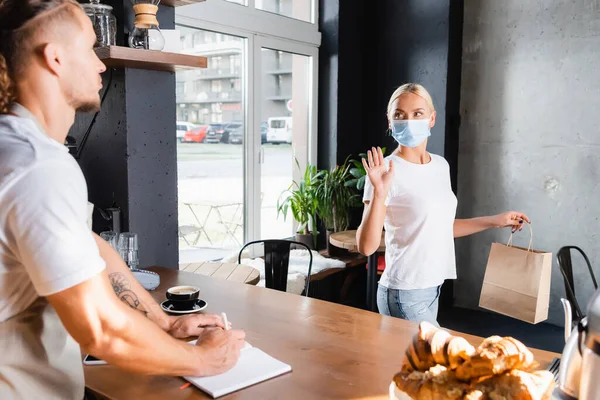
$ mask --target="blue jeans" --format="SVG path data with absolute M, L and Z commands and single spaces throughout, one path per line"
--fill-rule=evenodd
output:
M 377 294 L 377 303 L 379 311 L 381 314 L 416 322 L 427 321 L 439 327 L 437 319 L 440 291 L 441 286 L 434 287 L 425 289 L 409 290 L 389 289 L 379 284 Z

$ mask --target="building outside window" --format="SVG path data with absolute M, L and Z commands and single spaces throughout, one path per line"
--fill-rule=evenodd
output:
M 295 224 L 290 215 L 286 221 L 277 212 L 277 202 L 281 194 L 302 173 L 296 167 L 296 159 L 303 169 L 307 162 L 316 163 L 316 81 L 319 34 L 316 25 L 310 26 L 292 20 L 314 21 L 314 1 L 279 0 L 265 1 L 255 0 L 251 19 L 242 7 L 250 7 L 247 1 L 214 1 L 176 8 L 177 29 L 181 32 L 182 53 L 208 57 L 207 69 L 177 72 L 177 120 L 194 124 L 196 133 L 189 141 L 178 145 L 179 234 L 180 262 L 192 262 L 218 259 L 239 249 L 246 241 L 262 238 L 285 238 L 294 236 Z M 278 32 L 267 32 L 262 29 L 282 30 Z M 243 27 L 247 23 L 256 25 Z

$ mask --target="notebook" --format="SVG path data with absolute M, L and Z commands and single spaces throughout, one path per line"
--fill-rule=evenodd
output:
M 291 366 L 276 359 L 261 350 L 246 343 L 246 346 L 241 350 L 241 354 L 237 364 L 231 370 L 219 375 L 208 377 L 183 377 L 193 385 L 212 396 L 213 398 L 217 398 L 247 387 L 289 372 L 292 370 Z

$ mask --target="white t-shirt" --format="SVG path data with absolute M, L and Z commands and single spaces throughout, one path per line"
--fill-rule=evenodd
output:
M 48 398 L 83 399 L 84 382 L 79 347 L 68 334 L 54 311 L 44 298 L 84 282 L 102 271 L 105 265 L 87 223 L 87 186 L 81 170 L 65 146 L 49 138 L 42 130 L 29 111 L 15 104 L 12 113 L 20 116 L 0 115 L 0 398 Z
M 388 288 L 405 290 L 422 289 L 438 286 L 448 279 L 456 279 L 456 269 L 453 228 L 458 200 L 452 191 L 448 163 L 443 157 L 431 153 L 431 161 L 426 164 L 417 164 L 409 162 L 396 155 L 386 156 L 386 166 L 392 161 L 394 165 L 393 181 L 385 202 L 387 209 L 384 223 L 386 250 L 385 254 L 386 268 L 380 280 L 380 284 Z M 367 176 L 364 190 L 363 201 L 371 201 L 373 197 L 373 187 Z

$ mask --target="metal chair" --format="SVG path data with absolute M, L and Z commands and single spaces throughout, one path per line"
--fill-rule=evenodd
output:
M 183 225 L 178 227 L 178 237 L 184 240 L 188 246 L 192 247 L 196 245 L 204 229 L 191 225 Z M 187 236 L 192 234 L 196 234 L 195 238 L 192 242 L 192 245 L 187 238 Z
M 289 258 L 292 245 L 303 247 L 308 250 L 309 258 L 308 272 L 303 294 L 308 297 L 309 286 L 313 260 L 313 256 L 311 250 L 306 244 L 294 241 L 286 240 L 279 240 L 271 239 L 269 240 L 259 240 L 250 242 L 244 245 L 240 251 L 238 257 L 238 264 L 241 264 L 241 259 L 242 253 L 248 246 L 259 244 L 264 244 L 265 280 L 265 287 L 285 292 L 287 289 L 287 282 L 289 267 Z
M 580 321 L 585 315 L 582 311 L 577 300 L 575 290 L 571 250 L 577 250 L 583 257 L 587 265 L 595 290 L 599 288 L 589 259 L 582 249 L 576 246 L 564 246 L 558 251 L 557 256 L 559 267 L 564 279 L 565 290 L 567 297 L 572 309 L 575 311 L 574 321 Z

